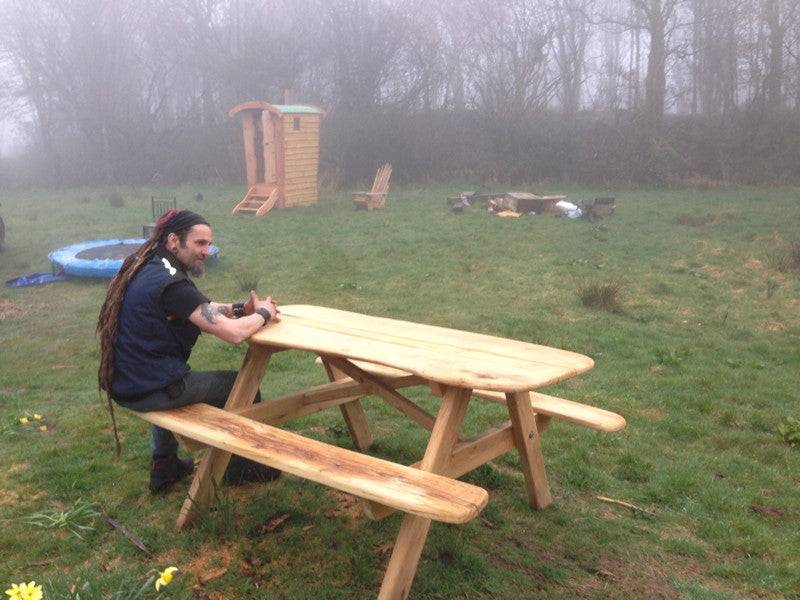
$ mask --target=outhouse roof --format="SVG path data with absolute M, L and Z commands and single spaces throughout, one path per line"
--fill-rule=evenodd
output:
M 240 104 L 232 108 L 228 113 L 231 118 L 238 113 L 247 110 L 266 110 L 278 115 L 287 114 L 314 114 L 325 115 L 324 110 L 314 106 L 308 105 L 274 105 L 261 101 L 249 101 Z
M 313 106 L 303 105 L 273 105 L 276 109 L 283 113 L 302 114 L 321 114 L 322 110 L 318 108 Z

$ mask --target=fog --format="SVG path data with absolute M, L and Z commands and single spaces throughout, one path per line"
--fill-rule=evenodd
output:
M 668 183 L 689 178 L 764 183 L 798 179 L 800 167 L 800 0 L 399 0 L 0 0 L 0 186 L 165 183 L 192 181 L 242 181 L 241 131 L 226 111 L 245 100 L 306 103 L 323 107 L 321 166 L 324 182 L 334 185 L 367 179 L 379 162 L 392 161 L 398 181 L 416 182 L 461 178 L 497 181 L 557 180 Z

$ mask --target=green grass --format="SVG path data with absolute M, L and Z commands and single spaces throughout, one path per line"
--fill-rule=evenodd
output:
M 317 207 L 277 210 L 262 219 L 230 216 L 229 210 L 245 191 L 240 187 L 184 187 L 173 190 L 125 189 L 36 190 L 3 197 L 7 252 L 0 257 L 1 279 L 48 269 L 47 252 L 69 243 L 98 238 L 136 236 L 150 219 L 150 193 L 168 193 L 210 219 L 222 255 L 198 286 L 215 300 L 242 300 L 251 286 L 283 303 L 309 303 L 494 334 L 565 348 L 594 357 L 594 371 L 552 388 L 554 394 L 610 409 L 627 417 L 628 429 L 613 435 L 555 422 L 542 438 L 554 504 L 540 513 L 528 509 L 518 458 L 511 452 L 465 478 L 490 490 L 490 501 L 481 518 L 458 528 L 434 523 L 412 591 L 415 598 L 800 598 L 800 448 L 794 441 L 800 366 L 800 275 L 795 267 L 800 211 L 797 188 L 617 192 L 617 213 L 598 224 L 543 216 L 500 220 L 475 207 L 459 215 L 450 213 L 444 199 L 467 184 L 395 189 L 386 211 L 354 212 L 345 193 L 324 193 Z M 179 534 L 171 529 L 186 487 L 159 499 L 147 495 L 148 427 L 144 421 L 118 409 L 124 452 L 116 461 L 107 411 L 95 388 L 98 351 L 93 329 L 106 286 L 102 282 L 72 280 L 39 288 L 0 288 L 0 584 L 51 581 L 49 600 L 75 584 L 85 597 L 131 597 L 154 572 L 172 564 L 180 568 L 168 595 L 189 600 L 201 574 L 225 569 L 202 589 L 232 599 L 375 598 L 400 517 L 374 523 L 362 518 L 345 496 L 291 476 L 270 485 L 223 490 L 218 508 L 204 515 L 205 525 Z M 380 455 L 405 462 L 418 460 L 427 435 L 374 397 L 364 401 Z M 100 520 L 77 537 L 64 528 L 43 529 L 30 524 L 32 514 L 61 515 L 84 502 L 106 513 L 140 536 L 152 554 L 150 558 Z M 309 355 L 290 351 L 275 356 L 261 392 L 268 397 L 326 380 Z M 195 369 L 237 368 L 245 350 L 203 335 L 190 361 Z M 324 441 L 352 447 L 339 412 L 329 411 L 301 419 L 288 426 Z M 467 433 L 504 421 L 502 406 L 476 402 L 468 417 Z M 621 290 L 611 311 L 584 306 L 583 293 L 591 285 Z M 654 519 L 596 500 L 600 494 L 655 512 Z M 419 388 L 408 395 L 434 411 L 436 404 Z M 42 414 L 46 432 L 17 419 Z M 779 518 L 751 510 L 753 504 L 779 508 Z M 290 516 L 272 532 L 263 526 L 283 513 Z M 578 199 L 601 191 L 560 188 Z M 197 190 L 206 198 L 201 205 L 191 199 Z

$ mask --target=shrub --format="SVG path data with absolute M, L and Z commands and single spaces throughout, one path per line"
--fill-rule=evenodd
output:
M 109 195 L 109 203 L 111 207 L 115 208 L 119 208 L 124 207 L 125 203 L 124 199 L 118 192 L 114 192 Z
M 621 285 L 618 283 L 606 283 L 594 282 L 583 288 L 580 293 L 581 301 L 583 306 L 618 314 L 623 312 L 620 301 Z
M 239 291 L 248 294 L 251 290 L 256 292 L 260 281 L 260 277 L 258 274 L 246 269 L 244 269 L 237 272 L 234 276 L 235 281 Z
M 793 242 L 788 247 L 784 246 L 770 250 L 768 254 L 767 261 L 771 266 L 780 272 L 787 273 L 800 273 L 800 242 Z
M 781 436 L 784 442 L 792 446 L 800 445 L 800 420 L 792 417 L 786 417 L 778 426 L 778 432 Z

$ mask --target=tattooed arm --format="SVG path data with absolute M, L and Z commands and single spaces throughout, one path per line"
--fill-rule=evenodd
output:
M 232 304 L 225 304 L 213 302 L 210 302 L 202 306 L 206 306 L 207 310 L 202 313 L 212 322 L 214 315 L 222 315 L 230 319 L 234 318 Z
M 224 304 L 208 302 L 199 305 L 189 316 L 189 320 L 206 333 L 210 333 L 223 340 L 232 343 L 239 343 L 248 338 L 266 324 L 264 317 L 257 312 L 236 319 L 232 318 L 232 309 L 230 304 Z M 253 300 L 256 309 L 264 309 L 269 316 L 269 321 L 278 320 L 278 311 L 276 306 L 270 298 L 262 301 L 257 299 Z

